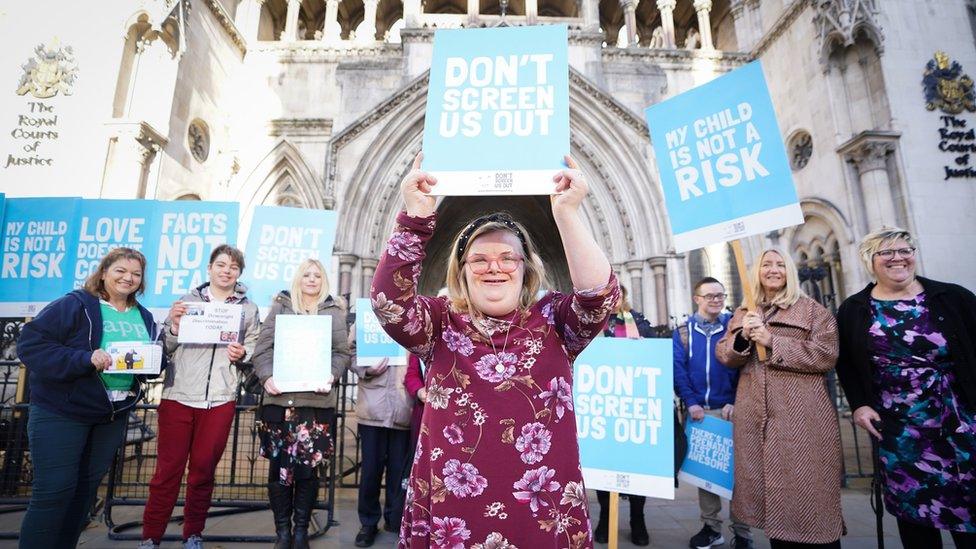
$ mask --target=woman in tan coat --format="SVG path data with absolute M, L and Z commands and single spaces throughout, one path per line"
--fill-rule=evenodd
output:
M 734 420 L 735 482 L 731 510 L 744 523 L 764 529 L 773 548 L 804 547 L 839 548 L 843 527 L 840 493 L 841 469 L 841 450 L 836 414 L 826 390 L 824 374 L 834 368 L 838 352 L 837 327 L 832 315 L 818 303 L 802 294 L 796 268 L 789 256 L 769 248 L 760 255 L 752 274 L 752 283 L 759 301 L 756 312 L 749 313 L 743 306 L 736 311 L 716 351 L 718 359 L 728 366 L 742 368 L 737 390 Z M 766 361 L 760 361 L 755 350 L 757 344 L 766 347 Z

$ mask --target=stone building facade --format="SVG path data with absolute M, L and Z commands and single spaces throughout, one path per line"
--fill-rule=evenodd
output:
M 664 324 L 691 312 L 690 284 L 705 273 L 732 281 L 735 270 L 726 244 L 682 255 L 673 251 L 643 109 L 756 58 L 763 60 L 807 223 L 746 241 L 747 257 L 770 243 L 788 250 L 800 262 L 807 291 L 833 305 L 868 282 L 855 250 L 863 234 L 882 224 L 906 226 L 919 235 L 921 273 L 976 288 L 976 258 L 965 246 L 976 233 L 976 191 L 972 177 L 944 177 L 946 165 L 961 167 L 959 154 L 940 151 L 940 129 L 952 124 L 939 109 L 928 111 L 921 81 L 927 63 L 940 50 L 967 70 L 976 69 L 973 17 L 976 1 L 952 0 L 144 0 L 136 10 L 131 2 L 96 3 L 118 26 L 113 56 L 104 62 L 119 69 L 101 104 L 106 141 L 89 140 L 90 154 L 105 161 L 82 187 L 82 196 L 239 201 L 244 220 L 256 205 L 269 204 L 334 209 L 340 214 L 335 256 L 339 293 L 364 296 L 399 206 L 398 183 L 421 146 L 428 74 L 435 28 L 567 24 L 570 38 L 571 151 L 592 183 L 583 214 L 636 303 L 654 323 Z M 456 197 L 440 201 L 438 231 L 422 284 L 430 292 L 442 286 L 449 236 L 476 214 L 502 206 L 524 221 L 540 242 L 556 286 L 569 285 L 561 247 L 544 197 L 488 198 Z M 5 183 L 7 195 L 78 194 L 79 189 L 44 188 L 23 179 Z M 972 128 L 974 114 L 966 109 L 951 117 Z

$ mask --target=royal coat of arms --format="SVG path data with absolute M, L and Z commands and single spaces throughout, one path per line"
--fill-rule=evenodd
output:
M 967 75 L 962 73 L 962 67 L 957 61 L 951 61 L 946 53 L 939 51 L 934 54 L 934 58 L 927 63 L 923 78 L 923 84 L 927 110 L 934 110 L 939 109 L 948 114 L 954 115 L 965 111 L 976 111 L 976 95 L 974 95 L 974 81 Z
M 19 95 L 25 95 L 29 93 L 40 100 L 55 96 L 59 93 L 71 96 L 78 69 L 75 60 L 72 48 L 68 46 L 62 47 L 58 46 L 50 47 L 40 44 L 35 49 L 35 57 L 30 59 L 22 67 L 24 71 L 16 92 Z

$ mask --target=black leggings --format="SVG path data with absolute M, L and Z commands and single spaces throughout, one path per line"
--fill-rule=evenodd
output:
M 941 531 L 934 527 L 925 526 L 899 519 L 897 521 L 900 538 L 905 549 L 939 549 L 943 547 L 942 542 Z M 950 533 L 957 549 L 976 549 L 976 533 L 956 532 L 954 531 Z
M 786 541 L 774 539 L 770 539 L 770 545 L 771 549 L 840 549 L 841 547 L 840 540 L 828 543 L 820 544 L 805 543 Z

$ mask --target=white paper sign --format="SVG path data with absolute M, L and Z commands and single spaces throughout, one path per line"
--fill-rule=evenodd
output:
M 216 344 L 221 345 L 242 341 L 241 333 L 243 314 L 243 307 L 238 304 L 194 302 L 185 304 L 187 309 L 181 318 L 178 339 L 178 343 Z
M 162 348 L 157 344 L 141 341 L 123 341 L 110 343 L 106 351 L 112 358 L 112 364 L 103 371 L 103 373 L 136 374 L 157 374 L 161 372 L 162 356 Z
M 275 326 L 273 364 L 273 375 L 274 383 L 281 392 L 291 392 L 314 391 L 321 388 L 331 388 L 333 381 L 331 366 L 332 344 L 332 317 L 328 315 L 278 315 L 275 320 Z

